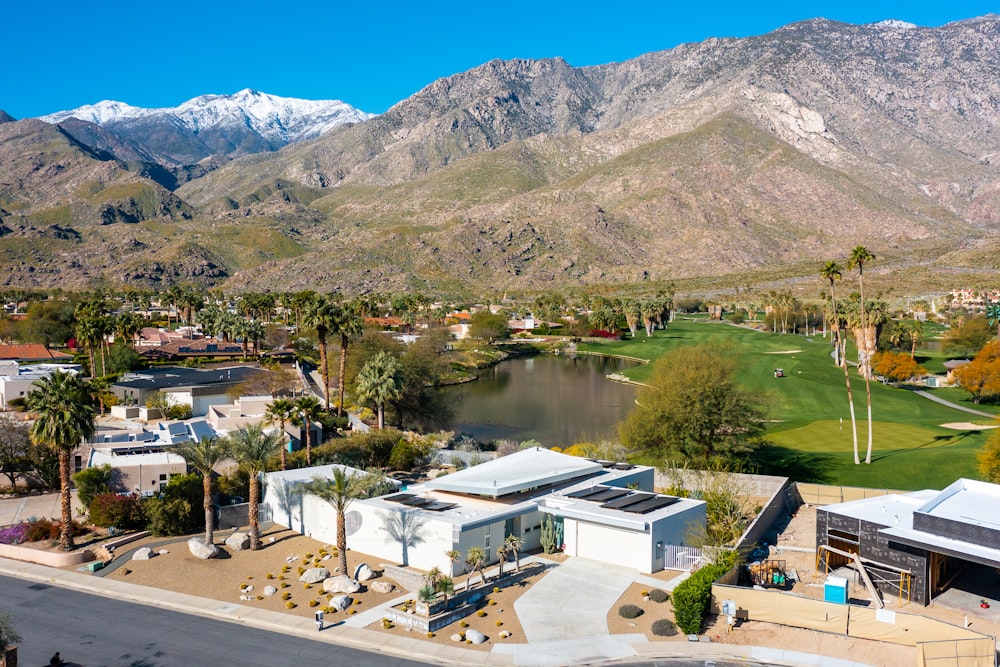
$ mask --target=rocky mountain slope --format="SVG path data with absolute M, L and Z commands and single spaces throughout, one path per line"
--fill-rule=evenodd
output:
M 123 223 L 136 242 L 113 266 L 65 267 L 62 279 L 152 283 L 188 279 L 243 289 L 482 290 L 691 278 L 716 282 L 814 274 L 817 261 L 839 257 L 861 242 L 880 256 L 875 272 L 902 269 L 926 282 L 985 279 L 996 255 L 1000 204 L 1000 78 L 1000 17 L 993 15 L 930 29 L 893 22 L 862 27 L 815 19 L 761 36 L 689 44 L 622 63 L 576 69 L 560 59 L 495 61 L 431 84 L 378 117 L 334 128 L 317 138 L 238 159 L 180 185 L 173 193 L 186 208 Z M 0 217 L 21 226 L 0 241 L 0 250 L 47 211 L 45 196 L 21 193 L 30 165 L 13 172 L 5 162 L 7 122 L 0 131 Z M 173 186 L 152 168 L 142 145 L 124 159 L 124 146 L 97 150 L 95 136 L 67 170 L 94 170 L 92 160 L 167 191 Z M 92 204 L 85 197 L 71 206 L 79 258 L 103 252 L 100 225 L 74 216 Z M 17 279 L 46 284 L 50 275 L 18 275 Z M 7 249 L 4 261 L 26 261 L 22 252 Z M 45 191 L 58 200 L 55 178 Z M 192 257 L 179 272 L 172 265 Z

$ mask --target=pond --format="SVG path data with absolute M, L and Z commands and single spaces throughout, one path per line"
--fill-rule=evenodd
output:
M 551 355 L 517 357 L 482 371 L 478 380 L 444 389 L 454 410 L 454 418 L 450 428 L 485 443 L 503 438 L 521 442 L 532 438 L 547 446 L 563 447 L 582 441 L 617 440 L 617 426 L 634 407 L 636 387 L 608 380 L 606 376 L 634 365 L 624 360 L 604 357 L 582 356 L 575 358 Z

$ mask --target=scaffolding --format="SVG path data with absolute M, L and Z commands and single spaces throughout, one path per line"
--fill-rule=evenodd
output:
M 899 606 L 902 606 L 905 594 L 906 605 L 911 602 L 912 575 L 911 571 L 863 558 L 857 554 L 826 545 L 818 545 L 816 555 L 816 571 L 819 572 L 822 563 L 824 575 L 828 573 L 830 568 L 828 557 L 824 557 L 824 552 L 841 556 L 857 571 L 877 607 L 881 609 L 885 606 L 880 589 L 875 584 L 871 575 L 881 584 L 894 588 L 898 591 Z M 898 578 L 888 576 L 877 570 L 879 569 L 888 570 L 897 574 Z M 867 563 L 877 569 L 869 570 L 863 563 Z

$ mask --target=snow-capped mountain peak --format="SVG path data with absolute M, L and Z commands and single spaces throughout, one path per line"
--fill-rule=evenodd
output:
M 136 120 L 159 116 L 196 134 L 212 129 L 223 129 L 227 126 L 248 127 L 269 141 L 284 145 L 317 136 L 341 124 L 363 121 L 373 116 L 338 100 L 307 100 L 274 96 L 248 88 L 231 95 L 204 95 L 196 97 L 172 108 L 142 108 L 115 101 L 104 101 L 39 117 L 45 122 L 58 123 L 69 118 L 76 118 L 104 126 L 127 125 Z

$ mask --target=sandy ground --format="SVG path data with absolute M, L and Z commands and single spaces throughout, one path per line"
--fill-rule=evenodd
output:
M 137 584 L 177 591 L 193 595 L 258 607 L 274 611 L 311 617 L 318 606 L 327 606 L 330 595 L 324 594 L 321 584 L 308 586 L 298 582 L 298 568 L 310 567 L 323 548 L 332 555 L 335 548 L 294 532 L 277 528 L 263 533 L 264 547 L 258 551 L 229 551 L 222 542 L 230 531 L 217 532 L 215 542 L 221 549 L 220 557 L 204 561 L 193 556 L 187 548 L 186 539 L 154 548 L 154 552 L 165 548 L 169 553 L 145 561 L 128 561 L 106 576 Z M 356 601 L 354 609 L 361 611 L 404 594 L 398 588 L 390 594 L 379 594 L 369 590 L 351 595 Z M 379 559 L 348 550 L 348 566 L 351 571 L 363 561 L 377 571 Z M 138 545 L 161 543 L 165 538 L 148 538 L 119 548 L 119 554 Z M 332 572 L 337 566 L 338 558 L 333 557 L 320 563 Z M 263 590 L 269 584 L 279 589 L 278 593 L 269 597 L 263 597 Z M 241 595 L 252 595 L 255 600 L 241 600 Z M 253 590 L 243 593 L 242 586 L 253 586 Z M 327 615 L 335 623 L 337 612 Z M 289 594 L 289 601 L 281 599 L 285 593 Z M 316 601 L 316 605 L 310 607 L 310 601 Z M 289 609 L 288 601 L 296 605 Z M 281 572 L 287 564 L 288 572 Z M 291 563 L 285 562 L 295 556 Z
M 420 637 L 432 642 L 453 645 L 451 635 L 464 633 L 467 629 L 474 629 L 482 632 L 488 640 L 479 645 L 464 644 L 464 648 L 477 648 L 483 650 L 490 650 L 494 644 L 502 642 L 525 643 L 525 636 L 513 605 L 515 600 L 544 575 L 540 574 L 528 578 L 512 586 L 490 594 L 479 611 L 484 612 L 481 617 L 478 612 L 437 631 L 432 636 Z M 380 621 L 369 626 L 370 629 L 393 634 L 412 634 L 404 628 L 399 627 L 385 628 Z M 510 638 L 502 638 L 498 635 L 503 631 L 511 632 Z M 466 576 L 457 577 L 456 583 L 465 582 Z M 478 584 L 478 575 L 473 580 Z
M 997 428 L 998 424 L 976 424 L 969 422 L 956 422 L 952 423 L 939 424 L 940 427 L 956 430 L 987 430 Z

